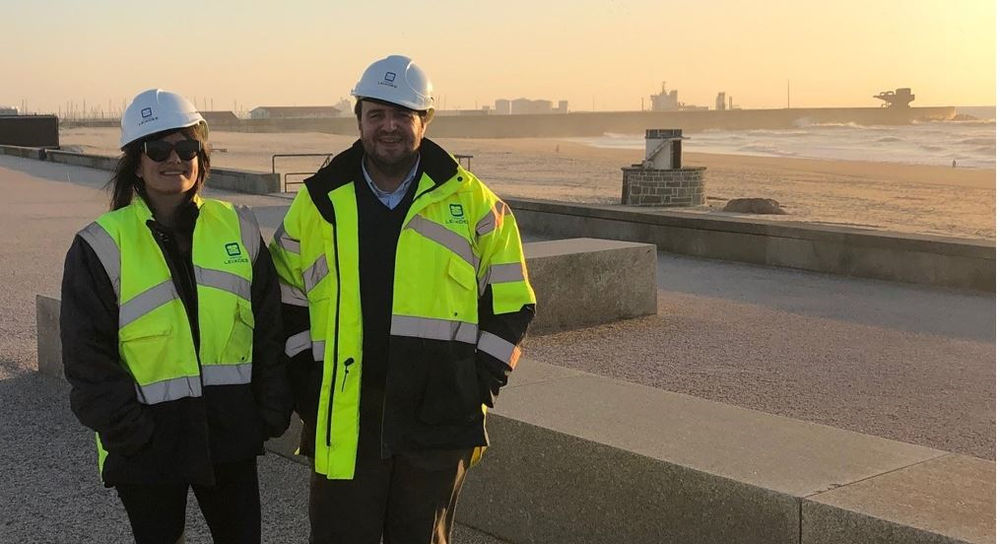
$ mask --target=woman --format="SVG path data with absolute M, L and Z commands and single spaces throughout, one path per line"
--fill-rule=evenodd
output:
M 67 255 L 62 288 L 61 331 L 65 374 L 71 385 L 70 406 L 80 422 L 97 432 L 100 472 L 106 487 L 115 487 L 129 517 L 136 543 L 183 542 L 186 498 L 192 486 L 215 542 L 260 542 L 260 508 L 256 460 L 266 438 L 280 436 L 288 426 L 292 406 L 280 336 L 280 294 L 274 267 L 250 209 L 198 196 L 210 171 L 206 122 L 189 101 L 172 92 L 155 89 L 138 94 L 122 116 L 121 157 L 111 182 L 111 210 L 77 234 Z

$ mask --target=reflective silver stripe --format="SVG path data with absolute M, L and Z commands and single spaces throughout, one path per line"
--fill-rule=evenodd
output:
M 107 231 L 95 221 L 77 234 L 89 245 L 98 257 L 112 284 L 116 297 L 120 297 L 121 265 L 121 258 L 119 249 L 114 240 Z
M 310 331 L 306 330 L 289 337 L 286 341 L 285 348 L 285 354 L 289 357 L 293 357 L 311 347 L 311 342 L 309 332 Z
M 493 284 L 497 283 L 521 281 L 525 280 L 523 269 L 521 263 L 511 263 L 509 264 L 502 264 L 491 266 L 489 272 L 489 283 Z
M 279 280 L 279 286 L 281 294 L 281 302 L 285 304 L 304 307 L 308 307 L 308 300 L 305 294 L 299 289 L 286 283 L 282 280 Z
M 309 267 L 303 271 L 303 278 L 305 289 L 307 293 L 311 291 L 328 275 L 329 271 L 325 255 L 321 254 L 317 260 Z
M 476 225 L 476 232 L 478 236 L 483 236 L 496 229 L 498 225 L 502 223 L 502 215 L 511 215 L 511 211 L 503 201 L 498 201 L 488 212 Z
M 201 377 L 196 376 L 169 379 L 145 385 L 135 384 L 138 399 L 141 404 L 152 405 L 188 397 L 200 397 L 202 393 Z
M 314 361 L 318 362 L 322 362 L 324 360 L 325 350 L 325 341 L 316 341 L 312 343 L 312 349 L 313 357 Z
M 290 237 L 287 233 L 282 222 L 278 227 L 274 234 L 274 240 L 286 251 L 296 254 L 300 254 L 300 242 Z
M 148 289 L 121 305 L 119 311 L 119 327 L 122 328 L 130 323 L 172 300 L 179 298 L 172 280 L 168 279 Z
M 236 295 L 248 301 L 251 299 L 251 285 L 248 280 L 238 275 L 227 272 L 194 266 L 195 277 L 198 285 L 216 288 Z
M 476 269 L 477 267 L 477 260 L 468 241 L 460 235 L 443 226 L 426 219 L 419 215 L 415 215 L 404 229 L 411 229 L 432 240 L 444 246 L 462 258 Z
M 252 375 L 252 362 L 232 364 L 222 364 L 202 365 L 202 371 L 203 381 L 205 386 L 231 385 L 250 384 Z
M 233 206 L 239 218 L 241 233 L 241 238 L 244 246 L 250 255 L 251 264 L 255 261 L 260 249 L 261 237 L 259 226 L 255 216 L 251 209 L 246 206 Z
M 457 341 L 472 344 L 477 343 L 478 328 L 475 324 L 466 322 L 408 316 L 392 315 L 390 334 L 394 335 L 448 341 Z
M 477 345 L 477 349 L 486 353 L 507 364 L 512 368 L 516 366 L 521 351 L 519 347 L 489 332 L 483 331 L 480 335 L 479 341 Z

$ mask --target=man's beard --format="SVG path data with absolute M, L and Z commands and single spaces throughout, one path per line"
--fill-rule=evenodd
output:
M 387 175 L 394 176 L 405 175 L 412 166 L 419 153 L 419 149 L 407 150 L 396 157 L 389 158 L 376 152 L 377 147 L 377 143 L 361 140 L 368 159 L 374 166 Z

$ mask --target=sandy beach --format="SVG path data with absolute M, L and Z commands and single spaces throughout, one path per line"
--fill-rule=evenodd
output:
M 976 169 L 875 162 L 821 160 L 696 153 L 684 153 L 685 166 L 706 166 L 706 206 L 688 210 L 692 213 L 732 215 L 720 210 L 731 198 L 756 197 L 776 199 L 789 214 L 784 216 L 765 216 L 770 220 L 793 221 L 965 238 L 996 240 L 996 170 Z M 622 167 L 642 160 L 640 151 L 596 148 L 572 141 L 555 139 L 444 139 L 436 140 L 453 154 L 473 155 L 470 169 L 502 196 L 607 204 L 617 203 L 621 192 Z M 271 156 L 280 153 L 329 153 L 341 150 L 353 143 L 354 137 L 315 133 L 254 133 L 212 132 L 213 166 L 271 172 Z M 61 146 L 86 153 L 117 155 L 117 128 L 77 128 L 60 130 Z M 324 159 L 278 158 L 278 172 L 313 172 Z

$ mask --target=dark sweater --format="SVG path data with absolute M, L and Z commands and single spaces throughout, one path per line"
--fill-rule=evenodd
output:
M 358 205 L 360 293 L 363 311 L 363 363 L 361 405 L 361 450 L 368 452 L 378 451 L 380 440 L 380 428 L 387 371 L 389 338 L 396 249 L 403 221 L 410 207 L 418 182 L 414 180 L 402 201 L 392 211 L 378 199 L 363 178 L 354 183 Z

